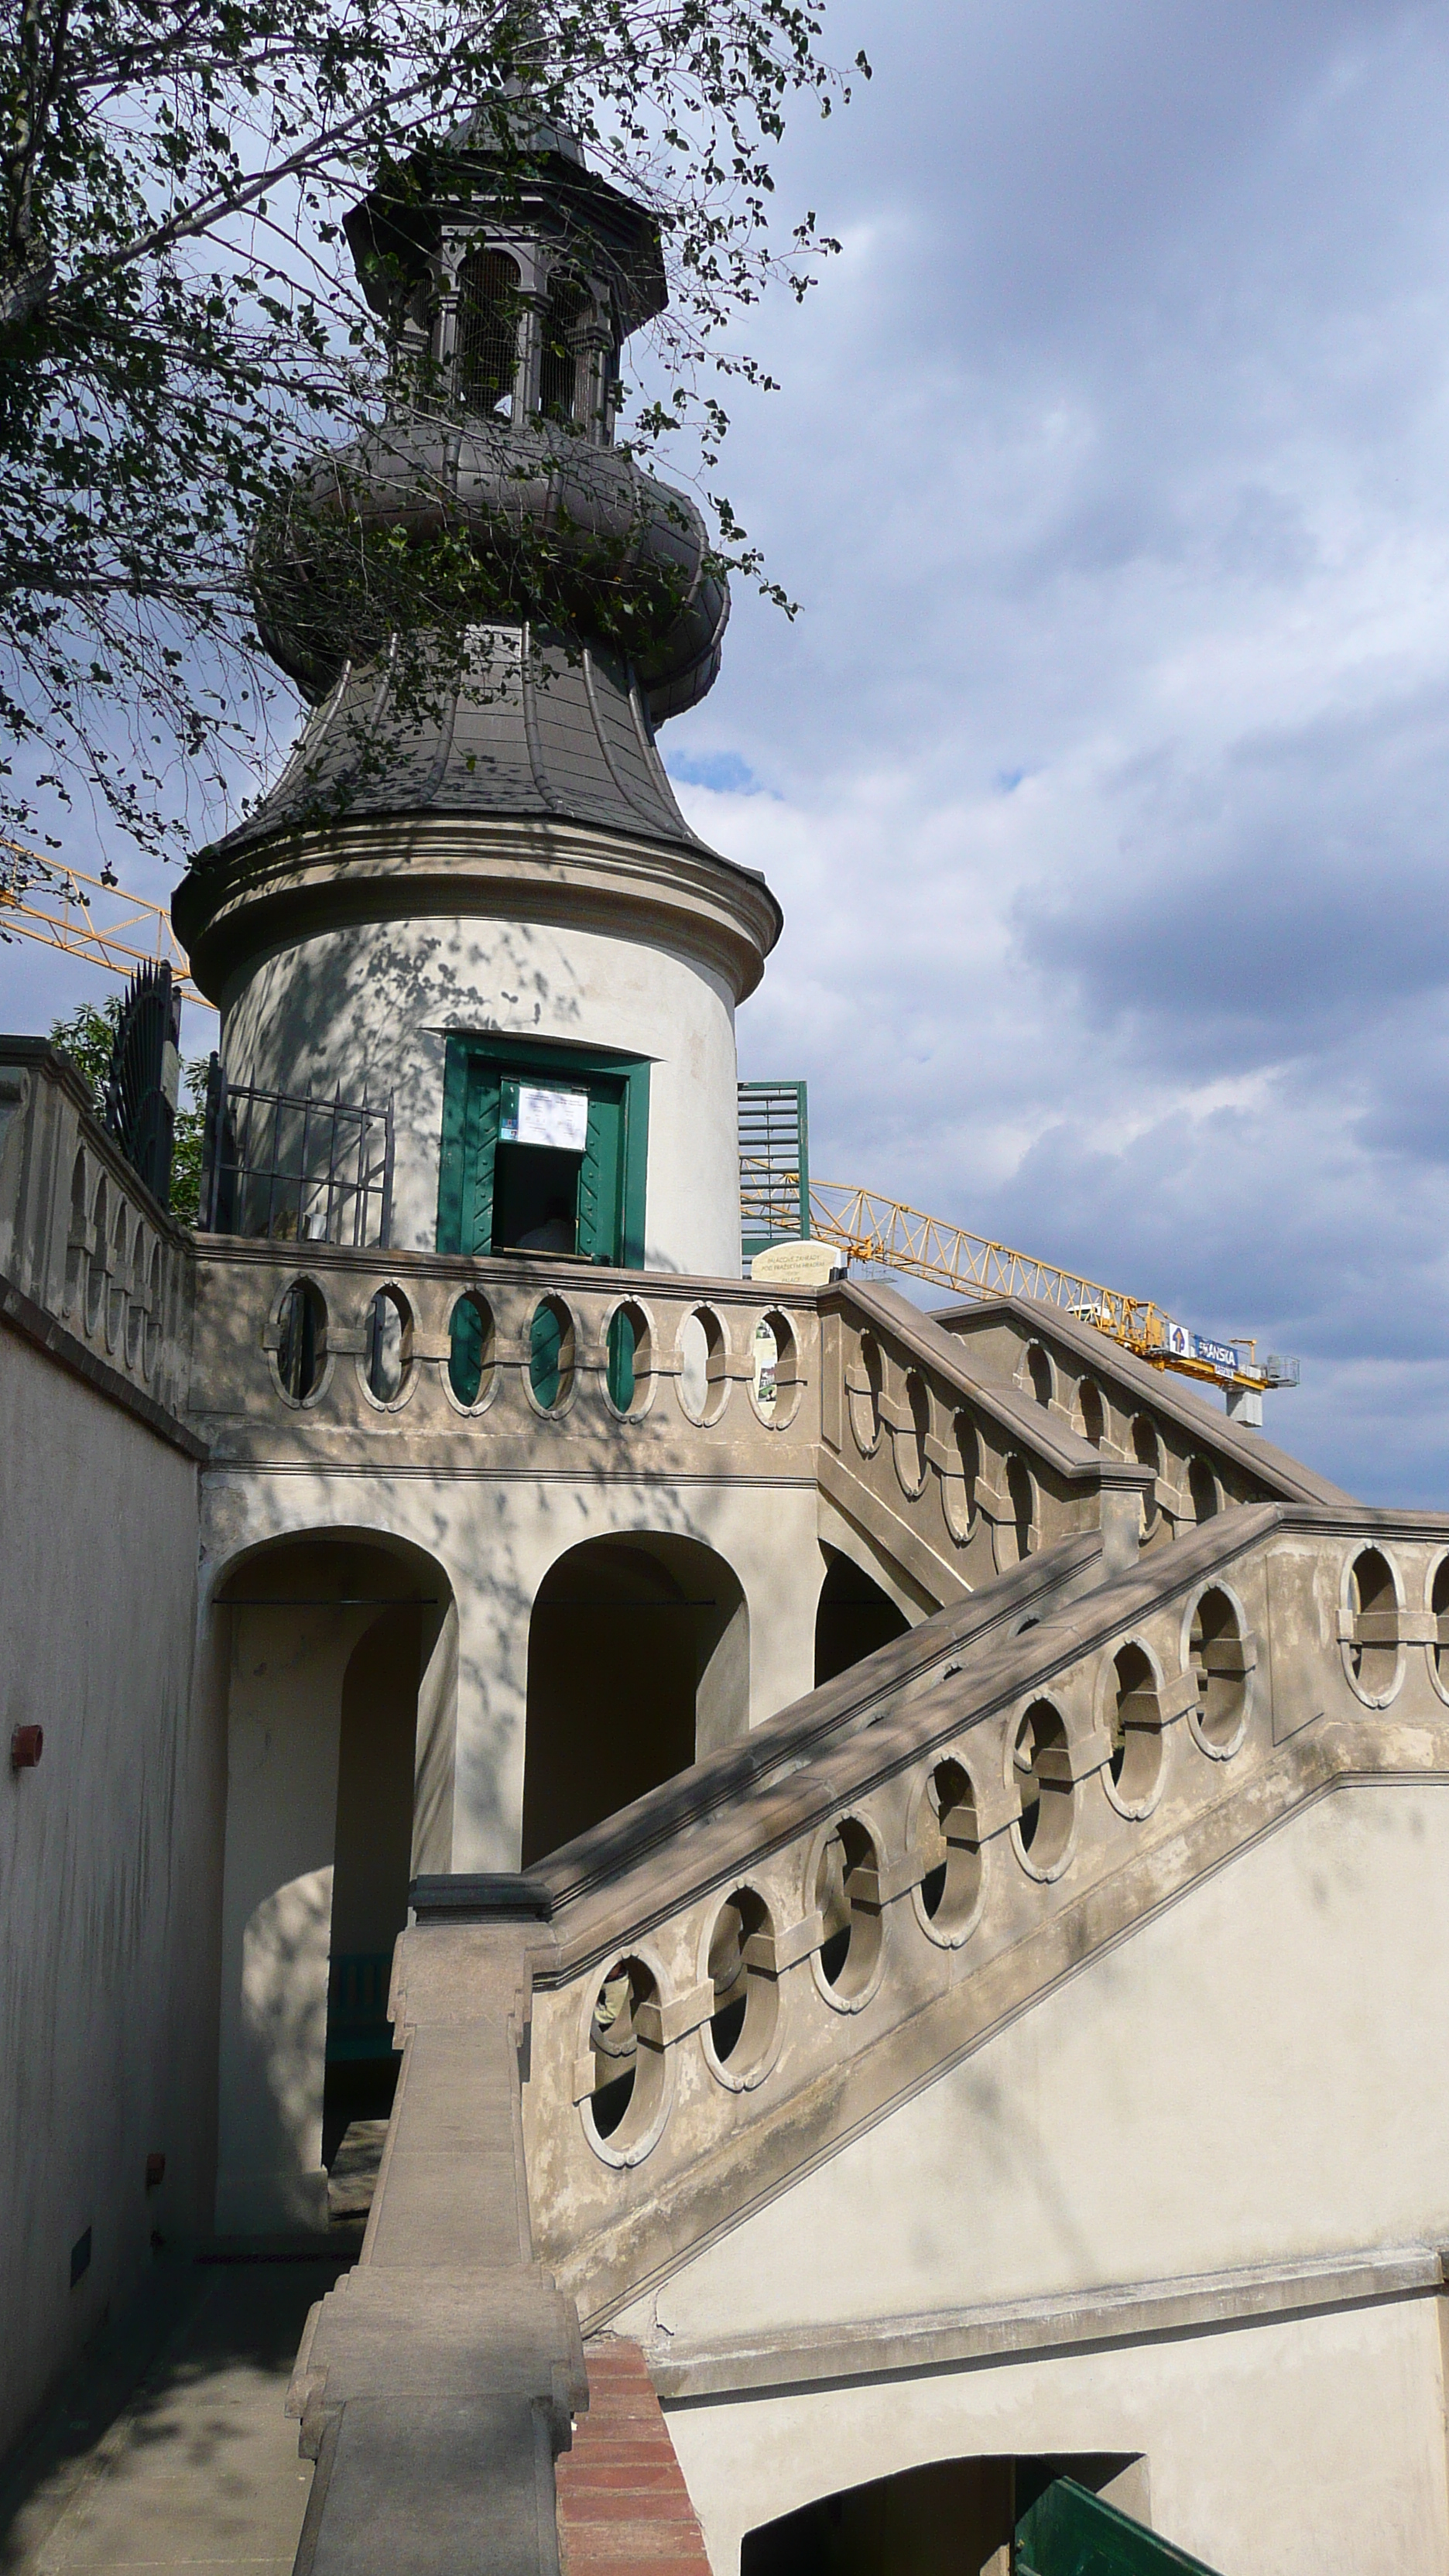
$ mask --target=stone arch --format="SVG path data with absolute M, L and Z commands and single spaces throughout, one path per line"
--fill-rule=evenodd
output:
M 214 1599 L 219 1643 L 226 1669 L 227 1780 L 220 2012 L 218 2228 L 241 2235 L 327 2224 L 327 2158 L 350 2118 L 385 2115 L 396 2071 L 385 2011 L 393 1945 L 406 1920 L 408 1882 L 419 1869 L 449 1866 L 457 1619 L 449 1580 L 427 1552 L 378 1532 L 311 1530 L 276 1537 L 229 1564 Z
M 827 1565 L 817 1604 L 815 1636 L 815 1687 L 836 1678 L 879 1647 L 906 1633 L 911 1622 L 883 1587 L 848 1555 L 826 1546 Z
M 704 1543 L 671 1534 L 634 1532 L 590 1538 L 565 1552 L 550 1568 L 535 1597 L 529 1629 L 522 1842 L 524 1867 L 606 1819 L 749 1725 L 749 1614 L 740 1582 L 725 1559 Z
M 821 2494 L 744 2533 L 740 2555 L 741 2576 L 881 2576 L 887 2571 L 1003 2567 L 1015 2560 L 1014 2542 L 1020 2517 L 1055 2480 L 1062 2477 L 1136 2515 L 1146 2505 L 1145 2465 L 1138 2454 L 1099 2452 L 1028 2457 L 997 2455 L 937 2458 L 906 2465 L 861 2484 Z

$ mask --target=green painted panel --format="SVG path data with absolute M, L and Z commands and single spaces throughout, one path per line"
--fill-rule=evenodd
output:
M 470 1407 L 477 1402 L 482 1383 L 484 1347 L 484 1326 L 481 1311 L 466 1295 L 455 1305 L 450 1323 L 449 1378 L 453 1393 L 460 1403 Z
M 392 1952 L 371 1954 L 334 1955 L 329 1962 L 328 2007 L 325 2053 L 328 2062 L 390 2059 L 393 2053 L 392 2027 L 387 2014 Z
M 610 1397 L 620 1412 L 627 1412 L 633 1401 L 635 1388 L 636 1335 L 634 1325 L 628 1313 L 620 1308 L 611 1319 L 608 1340 L 608 1384 Z
M 446 1057 L 437 1246 L 441 1252 L 488 1253 L 492 1240 L 494 1172 L 500 1119 L 502 1074 L 479 1056 L 466 1039 L 449 1039 Z
M 648 1062 L 599 1052 L 545 1046 L 532 1042 L 461 1036 L 448 1040 L 441 1143 L 437 1245 L 439 1251 L 486 1255 L 492 1248 L 495 1169 L 504 1089 L 533 1074 L 589 1090 L 590 1101 L 587 1140 L 581 1166 L 578 1249 L 587 1259 L 642 1269 L 645 1249 L 649 1083 Z
M 1053 2480 L 1016 2523 L 1015 2576 L 1215 2576 L 1205 2563 L 1177 2548 L 1128 2515 L 1067 2477 Z
M 580 1168 L 578 1250 L 583 1257 L 617 1267 L 622 1259 L 621 1222 L 625 1126 L 623 1082 L 591 1080 L 586 1144 Z
M 439 1178 L 439 1200 L 436 1243 L 439 1252 L 460 1252 L 464 1243 L 463 1205 L 467 1182 L 466 1126 L 469 1094 L 469 1054 L 465 1040 L 449 1038 L 446 1049 Z
M 558 1401 L 560 1378 L 560 1361 L 563 1328 L 559 1316 L 549 1304 L 543 1303 L 535 1310 L 530 1330 L 530 1385 L 538 1404 L 551 1409 Z

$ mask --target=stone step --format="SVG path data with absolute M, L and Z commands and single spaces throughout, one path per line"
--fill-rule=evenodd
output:
M 648 2570 L 648 2576 L 709 2576 L 709 2561 L 672 2440 L 639 2344 L 621 2338 L 601 2337 L 586 2348 L 590 2408 L 576 2420 L 571 2449 L 555 2464 L 562 2576 L 623 2576 L 626 2570 Z

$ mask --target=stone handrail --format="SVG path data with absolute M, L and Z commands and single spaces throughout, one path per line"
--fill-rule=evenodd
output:
M 191 1236 L 152 1197 L 92 1110 L 88 1087 L 70 1060 L 45 1041 L 11 1037 L 0 1043 L 0 1271 L 31 1330 L 40 1316 L 59 1329 L 58 1346 L 84 1352 L 94 1371 L 132 1391 L 138 1402 L 176 1418 L 186 1404 L 191 1315 Z
M 852 1675 L 857 1705 L 783 1712 L 752 1746 L 714 1757 L 581 1843 L 506 1884 L 418 1883 L 417 1926 L 400 1943 L 394 1988 L 399 2038 L 407 2032 L 413 1967 L 464 1918 L 529 1917 L 535 2005 L 524 2113 L 536 2245 L 593 2327 L 754 2205 L 970 2049 L 1046 1987 L 1334 1781 L 1389 1772 L 1449 1776 L 1449 1647 L 1437 1642 L 1449 1567 L 1449 1519 L 1267 1504 L 1236 1509 L 1089 1591 L 1086 1565 L 1042 1560 L 1008 1577 L 1010 1617 L 943 1612 L 912 1633 L 916 1666 L 888 1678 L 880 1655 Z M 1400 1617 L 1359 1608 L 1388 1581 Z M 751 1782 L 725 1774 L 746 1749 L 757 1763 Z M 1043 1591 L 1030 1612 L 1015 1589 L 1036 1577 Z

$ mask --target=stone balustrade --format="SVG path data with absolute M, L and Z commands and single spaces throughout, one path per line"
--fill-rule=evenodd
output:
M 922 1611 L 965 1596 L 1008 1566 L 1082 1529 L 1106 1527 L 1123 1562 L 1136 1554 L 1153 1482 L 1150 1467 L 1104 1453 L 1006 1384 L 971 1376 L 958 1344 L 901 1302 L 845 1282 L 822 1292 L 600 1269 L 555 1257 L 466 1258 L 202 1237 L 198 1242 L 193 1382 L 196 1417 L 219 1463 L 293 1452 L 317 1463 L 375 1437 L 378 1453 L 447 1469 L 514 1471 L 527 1459 L 555 1474 L 819 1478 L 823 1512 L 839 1511 L 877 1543 Z
M 747 1283 L 611 1271 L 549 1256 L 481 1259 L 203 1238 L 197 1244 L 196 1405 L 214 1419 L 224 1455 L 251 1434 L 314 1448 L 336 1433 L 417 1444 L 492 1450 L 518 1440 L 596 1453 L 601 1442 L 640 1467 L 745 1448 L 759 1465 L 785 1450 L 797 1454 L 818 1439 L 820 1334 L 812 1296 L 787 1300 Z
M 860 1526 L 915 1577 L 924 1603 L 949 1600 L 979 1588 L 1031 1554 L 1052 1547 L 1077 1529 L 1102 1526 L 1117 1562 L 1136 1556 L 1145 1523 L 1155 1512 L 1152 1469 L 1135 1458 L 1105 1452 L 1054 1412 L 1043 1409 L 1010 1380 L 973 1370 L 959 1344 L 903 1299 L 848 1283 L 821 1293 L 822 1372 L 820 1484 L 824 1499 Z
M 708 2238 L 748 2189 L 753 2202 L 976 2045 L 1028 2000 L 1311 1797 L 1347 1778 L 1449 1769 L 1449 1519 L 1265 1504 L 1238 1508 L 1086 1592 L 1080 1538 L 1058 1552 L 1068 1579 L 1052 1594 L 1053 1558 L 1020 1569 L 971 1615 L 946 1610 L 841 1680 L 826 1732 L 813 1732 L 816 1698 L 769 1722 L 743 1747 L 712 1759 L 513 1882 L 420 1882 L 417 1927 L 400 1945 L 395 1991 L 400 2036 L 408 2024 L 409 1954 L 471 1913 L 533 1916 L 533 2026 L 524 2111 L 535 2238 L 541 2257 L 596 2325 Z M 913 1685 L 881 1693 L 889 1662 L 910 1645 Z M 949 1660 L 924 1667 L 935 1628 L 955 1640 Z
M 179 1415 L 185 1403 L 191 1325 L 191 1255 L 188 1231 L 155 1203 L 114 1140 L 93 1115 L 88 1088 L 72 1063 L 44 1041 L 9 1037 L 0 1044 L 0 1274 L 25 1303 L 30 1323 L 43 1316 L 93 1363 L 168 1415 Z

